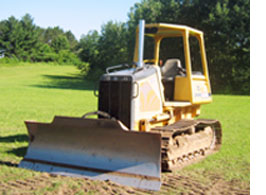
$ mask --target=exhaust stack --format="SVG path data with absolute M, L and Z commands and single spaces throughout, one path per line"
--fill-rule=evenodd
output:
M 138 52 L 138 64 L 137 62 L 138 67 L 142 67 L 143 65 L 143 61 L 144 45 L 144 36 L 145 24 L 145 20 L 139 20 L 139 37 Z

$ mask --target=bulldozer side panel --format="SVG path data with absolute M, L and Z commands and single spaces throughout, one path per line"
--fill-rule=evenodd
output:
M 131 113 L 133 117 L 132 119 L 134 122 L 134 128 L 135 130 L 139 130 L 140 120 L 144 119 L 148 120 L 152 119 L 152 116 L 163 113 L 163 107 L 164 97 L 162 91 L 163 91 L 163 87 L 160 78 L 159 71 L 158 67 L 151 67 L 149 68 L 153 70 L 153 73 L 148 76 L 143 78 L 143 79 L 138 80 L 138 75 L 136 75 L 136 80 L 138 84 L 138 88 L 139 94 L 132 102 L 132 111 Z

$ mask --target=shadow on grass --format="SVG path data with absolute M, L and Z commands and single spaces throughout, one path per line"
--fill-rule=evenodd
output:
M 40 85 L 31 85 L 32 87 L 45 88 L 63 89 L 80 90 L 94 90 L 95 88 L 94 82 L 90 81 L 87 80 L 80 75 L 74 74 L 69 75 L 71 76 L 61 75 L 42 75 L 47 81 L 44 83 Z
M 26 154 L 27 148 L 29 147 L 20 147 L 18 148 L 17 148 L 7 151 L 7 153 L 16 155 L 16 156 L 20 157 L 24 157 Z
M 0 143 L 3 142 L 1 143 L 5 143 L 22 142 L 28 142 L 29 139 L 27 135 L 25 134 L 18 134 L 16 135 L 7 136 L 3 137 L 0 137 Z M 7 151 L 7 153 L 16 155 L 16 156 L 20 157 L 24 157 L 26 153 L 27 149 L 27 147 L 18 147 L 20 148 L 15 148 L 11 150 Z M 0 164 L 2 164 L 1 162 L 0 160 Z
M 5 165 L 11 167 L 18 167 L 18 164 L 17 163 L 7 162 L 9 161 L 4 161 L 0 160 L 0 165 Z
M 3 137 L 0 136 L 0 142 L 6 142 L 4 143 L 11 142 L 27 142 L 28 140 L 28 136 L 24 134 L 17 134 L 19 135 L 15 135 Z

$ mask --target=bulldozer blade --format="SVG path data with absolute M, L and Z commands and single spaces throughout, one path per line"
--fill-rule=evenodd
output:
M 56 116 L 52 123 L 41 123 L 30 121 L 25 122 L 28 129 L 30 140 L 26 155 L 20 163 L 18 167 L 56 174 L 80 177 L 87 177 L 91 179 L 106 180 L 110 180 L 121 184 L 149 190 L 159 190 L 161 183 L 160 177 L 161 171 L 161 135 L 156 133 L 130 131 L 123 128 L 119 121 L 108 119 L 91 119 L 68 117 L 62 117 Z

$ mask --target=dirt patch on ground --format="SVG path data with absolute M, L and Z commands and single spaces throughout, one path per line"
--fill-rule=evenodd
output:
M 195 176 L 191 176 L 173 175 L 170 174 L 164 177 L 163 178 L 163 182 L 161 190 L 164 192 L 171 191 L 177 192 L 179 194 L 226 194 L 224 195 L 233 194 L 238 194 L 236 195 L 245 194 L 250 194 L 250 188 L 248 183 L 246 183 L 234 180 L 232 181 L 227 181 L 224 179 L 216 175 L 212 175 L 204 176 L 204 181 L 199 179 Z
M 235 180 L 231 181 L 227 181 L 216 175 L 209 175 L 205 177 L 204 181 L 196 176 L 174 174 L 172 173 L 162 174 L 162 183 L 161 190 L 157 192 L 141 190 L 129 187 L 122 186 L 109 181 L 96 181 L 87 179 L 66 177 L 62 176 L 51 175 L 43 172 L 40 176 L 36 176 L 28 179 L 10 181 L 4 182 L 0 181 L 0 190 L 1 194 L 65 194 L 203 194 L 201 195 L 210 194 L 222 194 L 229 195 L 227 194 L 243 195 L 250 194 L 250 190 L 249 183 L 246 183 Z

